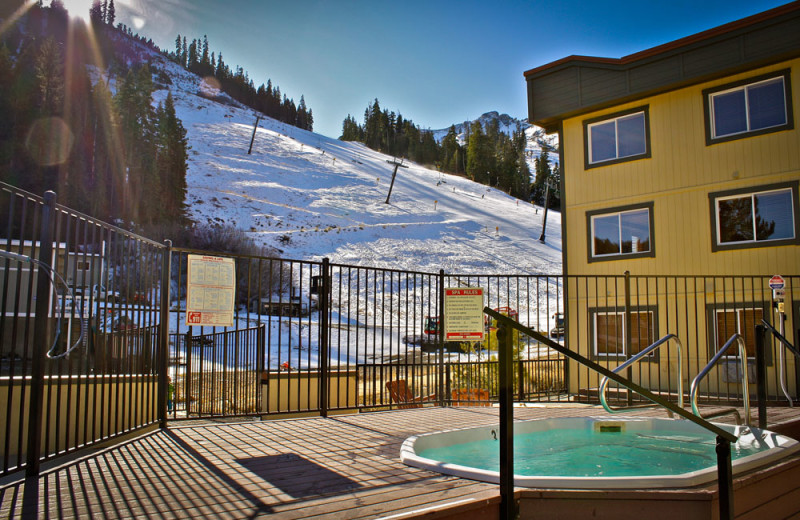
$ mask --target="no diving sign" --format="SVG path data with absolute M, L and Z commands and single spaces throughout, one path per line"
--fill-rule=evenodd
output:
M 484 297 L 483 288 L 445 288 L 444 311 L 444 326 L 445 340 L 454 341 L 482 341 L 484 337 L 484 322 L 483 315 Z
M 785 285 L 785 281 L 783 277 L 779 275 L 774 275 L 769 281 L 769 287 L 772 289 L 784 289 Z

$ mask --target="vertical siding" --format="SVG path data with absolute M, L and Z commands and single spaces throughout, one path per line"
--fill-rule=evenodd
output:
M 708 196 L 710 192 L 798 180 L 800 174 L 800 58 L 772 66 L 685 88 L 567 120 L 564 124 L 564 160 L 566 196 L 568 271 L 573 274 L 620 274 L 626 270 L 636 274 L 796 274 L 800 265 L 800 246 L 766 247 L 713 253 L 711 249 L 712 233 Z M 707 88 L 791 67 L 792 95 L 795 129 L 707 146 L 705 140 L 703 99 L 702 90 Z M 654 201 L 656 257 L 588 263 L 586 211 Z M 643 105 L 649 106 L 652 158 L 584 170 L 583 120 Z

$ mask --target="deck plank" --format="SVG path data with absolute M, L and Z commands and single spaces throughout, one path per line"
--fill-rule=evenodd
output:
M 391 411 L 330 417 L 230 423 L 176 424 L 46 471 L 38 481 L 38 509 L 35 516 L 53 518 L 220 518 L 333 519 L 410 518 L 420 510 L 433 519 L 444 506 L 497 499 L 498 486 L 405 466 L 399 459 L 400 444 L 409 436 L 426 432 L 498 424 L 498 408 L 456 407 Z M 606 416 L 600 407 L 561 405 L 515 408 L 515 419 L 576 416 Z M 24 479 L 0 485 L 0 518 L 28 517 L 31 508 L 23 509 Z M 780 420 L 800 414 L 780 410 Z M 665 415 L 654 410 L 640 412 L 636 415 Z

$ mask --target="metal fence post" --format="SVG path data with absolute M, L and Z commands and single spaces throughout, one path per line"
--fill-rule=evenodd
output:
M 438 406 L 443 406 L 447 396 L 443 395 L 445 391 L 444 382 L 444 341 L 445 335 L 444 331 L 445 315 L 444 305 L 445 289 L 445 271 L 440 268 L 438 282 L 438 308 L 439 319 L 438 342 L 438 356 L 439 374 L 436 393 L 438 397 Z
M 729 520 L 734 518 L 733 488 L 732 475 L 732 466 L 730 441 L 718 435 L 716 441 L 716 448 L 718 472 L 718 484 L 719 516 L 720 520 Z
M 169 339 L 169 315 L 171 272 L 171 252 L 172 244 L 171 240 L 165 240 L 165 250 L 163 251 L 159 297 L 160 297 L 159 322 L 159 352 L 157 381 L 158 387 L 157 395 L 158 399 L 157 410 L 160 428 L 166 428 L 167 424 L 168 377 Z M 175 395 L 172 396 L 174 408 Z
M 329 344 L 329 308 L 331 293 L 330 261 L 327 257 L 322 260 L 322 283 L 320 299 L 320 343 L 319 385 L 319 403 L 320 413 L 322 417 L 328 417 L 328 393 L 329 377 L 328 370 Z
M 506 324 L 501 322 L 497 330 L 498 348 L 499 380 L 500 464 L 500 494 L 501 498 L 500 511 L 500 519 L 516 519 L 516 510 L 514 498 L 514 458 L 513 447 L 514 443 L 513 420 L 513 366 L 512 341 L 513 333 Z
M 53 246 L 52 241 L 56 195 L 53 191 L 46 191 L 44 197 L 39 244 L 35 313 L 35 324 L 33 338 L 33 344 L 30 400 L 26 476 L 35 477 L 39 476 L 41 452 L 41 440 L 43 424 L 44 389 L 44 363 L 47 350 L 46 343 L 48 339 L 50 327 L 49 323 L 50 279 L 45 269 L 52 266 Z
M 631 343 L 632 339 L 631 326 L 631 307 L 630 280 L 630 272 L 626 270 L 624 274 L 624 346 L 627 360 L 631 358 Z M 627 406 L 632 406 L 633 402 L 633 396 L 631 391 L 627 391 Z M 633 376 L 633 372 L 632 367 L 628 366 L 626 373 L 627 380 L 632 380 Z
M 761 324 L 755 326 L 756 336 L 756 359 L 757 381 L 758 423 L 759 428 L 763 430 L 767 428 L 767 408 L 766 401 L 767 397 L 766 386 L 766 379 L 765 340 L 766 328 Z

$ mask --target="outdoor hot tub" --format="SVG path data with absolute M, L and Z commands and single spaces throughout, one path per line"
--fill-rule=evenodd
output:
M 713 481 L 717 479 L 716 435 L 689 421 L 680 419 L 583 417 L 542 419 L 514 423 L 514 463 L 515 485 L 522 487 L 573 489 L 632 489 L 690 487 Z M 491 426 L 439 432 L 410 437 L 401 446 L 401 460 L 411 466 L 465 478 L 495 483 L 499 482 L 499 429 Z M 800 443 L 790 438 L 756 428 L 718 424 L 738 437 L 738 441 L 730 444 L 734 475 L 779 461 L 800 450 Z

